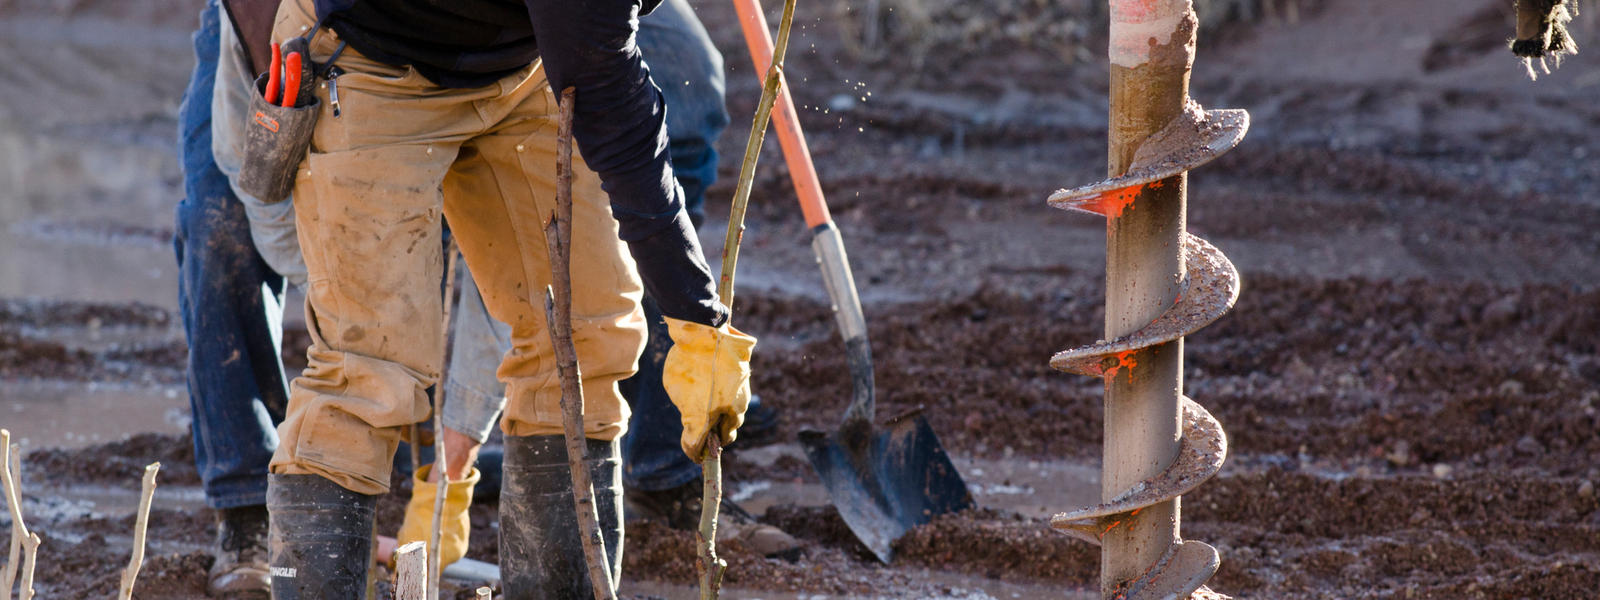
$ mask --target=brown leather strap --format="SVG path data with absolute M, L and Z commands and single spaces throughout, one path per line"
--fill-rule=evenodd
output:
M 252 76 L 265 72 L 270 62 L 271 35 L 281 0 L 221 0 L 226 12 L 251 63 L 250 67 Z

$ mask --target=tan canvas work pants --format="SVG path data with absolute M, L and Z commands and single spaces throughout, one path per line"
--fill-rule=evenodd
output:
M 375 494 L 387 491 L 392 458 L 403 427 L 429 417 L 426 388 L 437 381 L 442 361 L 440 282 L 442 278 L 441 216 L 448 221 L 493 316 L 512 327 L 513 347 L 504 357 L 497 374 L 507 385 L 508 404 L 501 428 L 509 435 L 560 435 L 559 380 L 544 317 L 543 294 L 551 276 L 541 224 L 554 210 L 557 103 L 538 64 L 481 89 L 437 88 L 414 70 L 377 63 L 348 48 L 336 62 L 346 72 L 336 79 L 342 114 L 334 117 L 326 84 L 316 91 L 322 107 L 308 158 L 301 167 L 294 190 L 299 237 L 308 268 L 306 314 L 312 341 L 304 374 L 293 381 L 289 406 L 271 468 L 275 474 L 320 474 L 358 493 Z M 615 384 L 633 374 L 646 337 L 635 265 L 622 244 L 597 176 L 575 155 L 572 268 L 574 337 L 584 379 L 586 436 L 600 440 L 616 439 L 625 431 L 628 412 Z M 311 0 L 292 0 L 281 7 L 273 39 L 297 37 L 314 25 Z M 326 29 L 312 41 L 312 58 L 325 61 L 339 41 Z

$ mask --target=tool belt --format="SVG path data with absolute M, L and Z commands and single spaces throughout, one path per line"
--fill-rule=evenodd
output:
M 312 39 L 322 28 L 320 23 L 306 34 L 277 44 L 261 39 L 245 40 L 241 30 L 241 39 L 252 58 L 252 68 L 261 73 L 255 82 L 257 90 L 246 113 L 244 157 L 237 183 L 242 191 L 266 203 L 280 202 L 288 198 L 292 190 L 299 166 L 308 152 L 321 104 L 314 92 L 319 78 L 326 78 L 345 46 L 342 42 L 326 61 L 319 63 L 311 58 L 309 48 Z M 263 73 L 256 50 L 264 46 L 270 46 L 270 55 Z

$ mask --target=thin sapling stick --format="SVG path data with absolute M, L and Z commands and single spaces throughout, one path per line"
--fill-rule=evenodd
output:
M 435 386 L 433 417 L 434 428 L 433 445 L 435 454 L 432 472 L 438 475 L 429 544 L 426 555 L 428 569 L 426 575 L 426 600 L 438 600 L 442 571 L 440 547 L 442 532 L 442 511 L 450 481 L 442 415 L 446 395 L 448 371 L 448 353 L 450 334 L 451 317 L 458 260 L 456 243 L 453 236 L 444 252 L 447 263 L 443 303 L 441 363 L 445 365 Z
M 740 243 L 745 229 L 744 219 L 752 186 L 756 164 L 782 79 L 783 61 L 789 41 L 796 0 L 786 0 L 779 28 L 778 37 L 742 162 L 740 176 L 729 217 L 728 229 L 724 243 L 718 294 L 731 313 L 734 296 L 734 280 Z M 722 494 L 721 469 L 721 442 L 718 424 L 713 422 L 703 463 L 702 515 L 698 535 L 701 546 L 699 566 L 701 600 L 717 599 L 726 563 L 716 555 L 715 543 L 718 513 Z
M 615 600 L 615 580 L 609 569 L 607 549 L 601 534 L 591 475 L 586 462 L 583 419 L 584 401 L 581 384 L 581 371 L 572 337 L 571 312 L 572 289 L 570 268 L 572 204 L 572 128 L 576 88 L 568 87 L 562 91 L 557 140 L 557 166 L 556 211 L 544 227 L 553 285 L 546 288 L 545 303 L 547 321 L 562 387 L 563 428 L 573 486 L 575 506 L 583 549 L 595 600 Z

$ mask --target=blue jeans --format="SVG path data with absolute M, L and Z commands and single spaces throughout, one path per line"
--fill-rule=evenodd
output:
M 676 179 L 685 191 L 687 212 L 697 228 L 704 220 L 703 202 L 705 190 L 716 181 L 718 157 L 714 144 L 730 121 L 724 104 L 725 82 L 723 59 L 686 0 L 666 0 L 651 14 L 641 19 L 637 42 L 653 74 L 652 78 L 661 90 L 666 104 L 670 159 Z
M 252 243 L 244 209 L 212 158 L 211 100 L 218 53 L 219 10 L 215 0 L 208 0 L 193 38 L 197 64 L 179 112 L 179 135 L 185 197 L 177 206 L 174 247 L 180 271 L 179 305 L 189 349 L 188 377 L 195 456 L 209 506 L 226 508 L 265 504 L 268 463 L 278 442 L 275 424 L 283 418 L 288 392 L 280 356 L 284 279 L 265 264 Z

